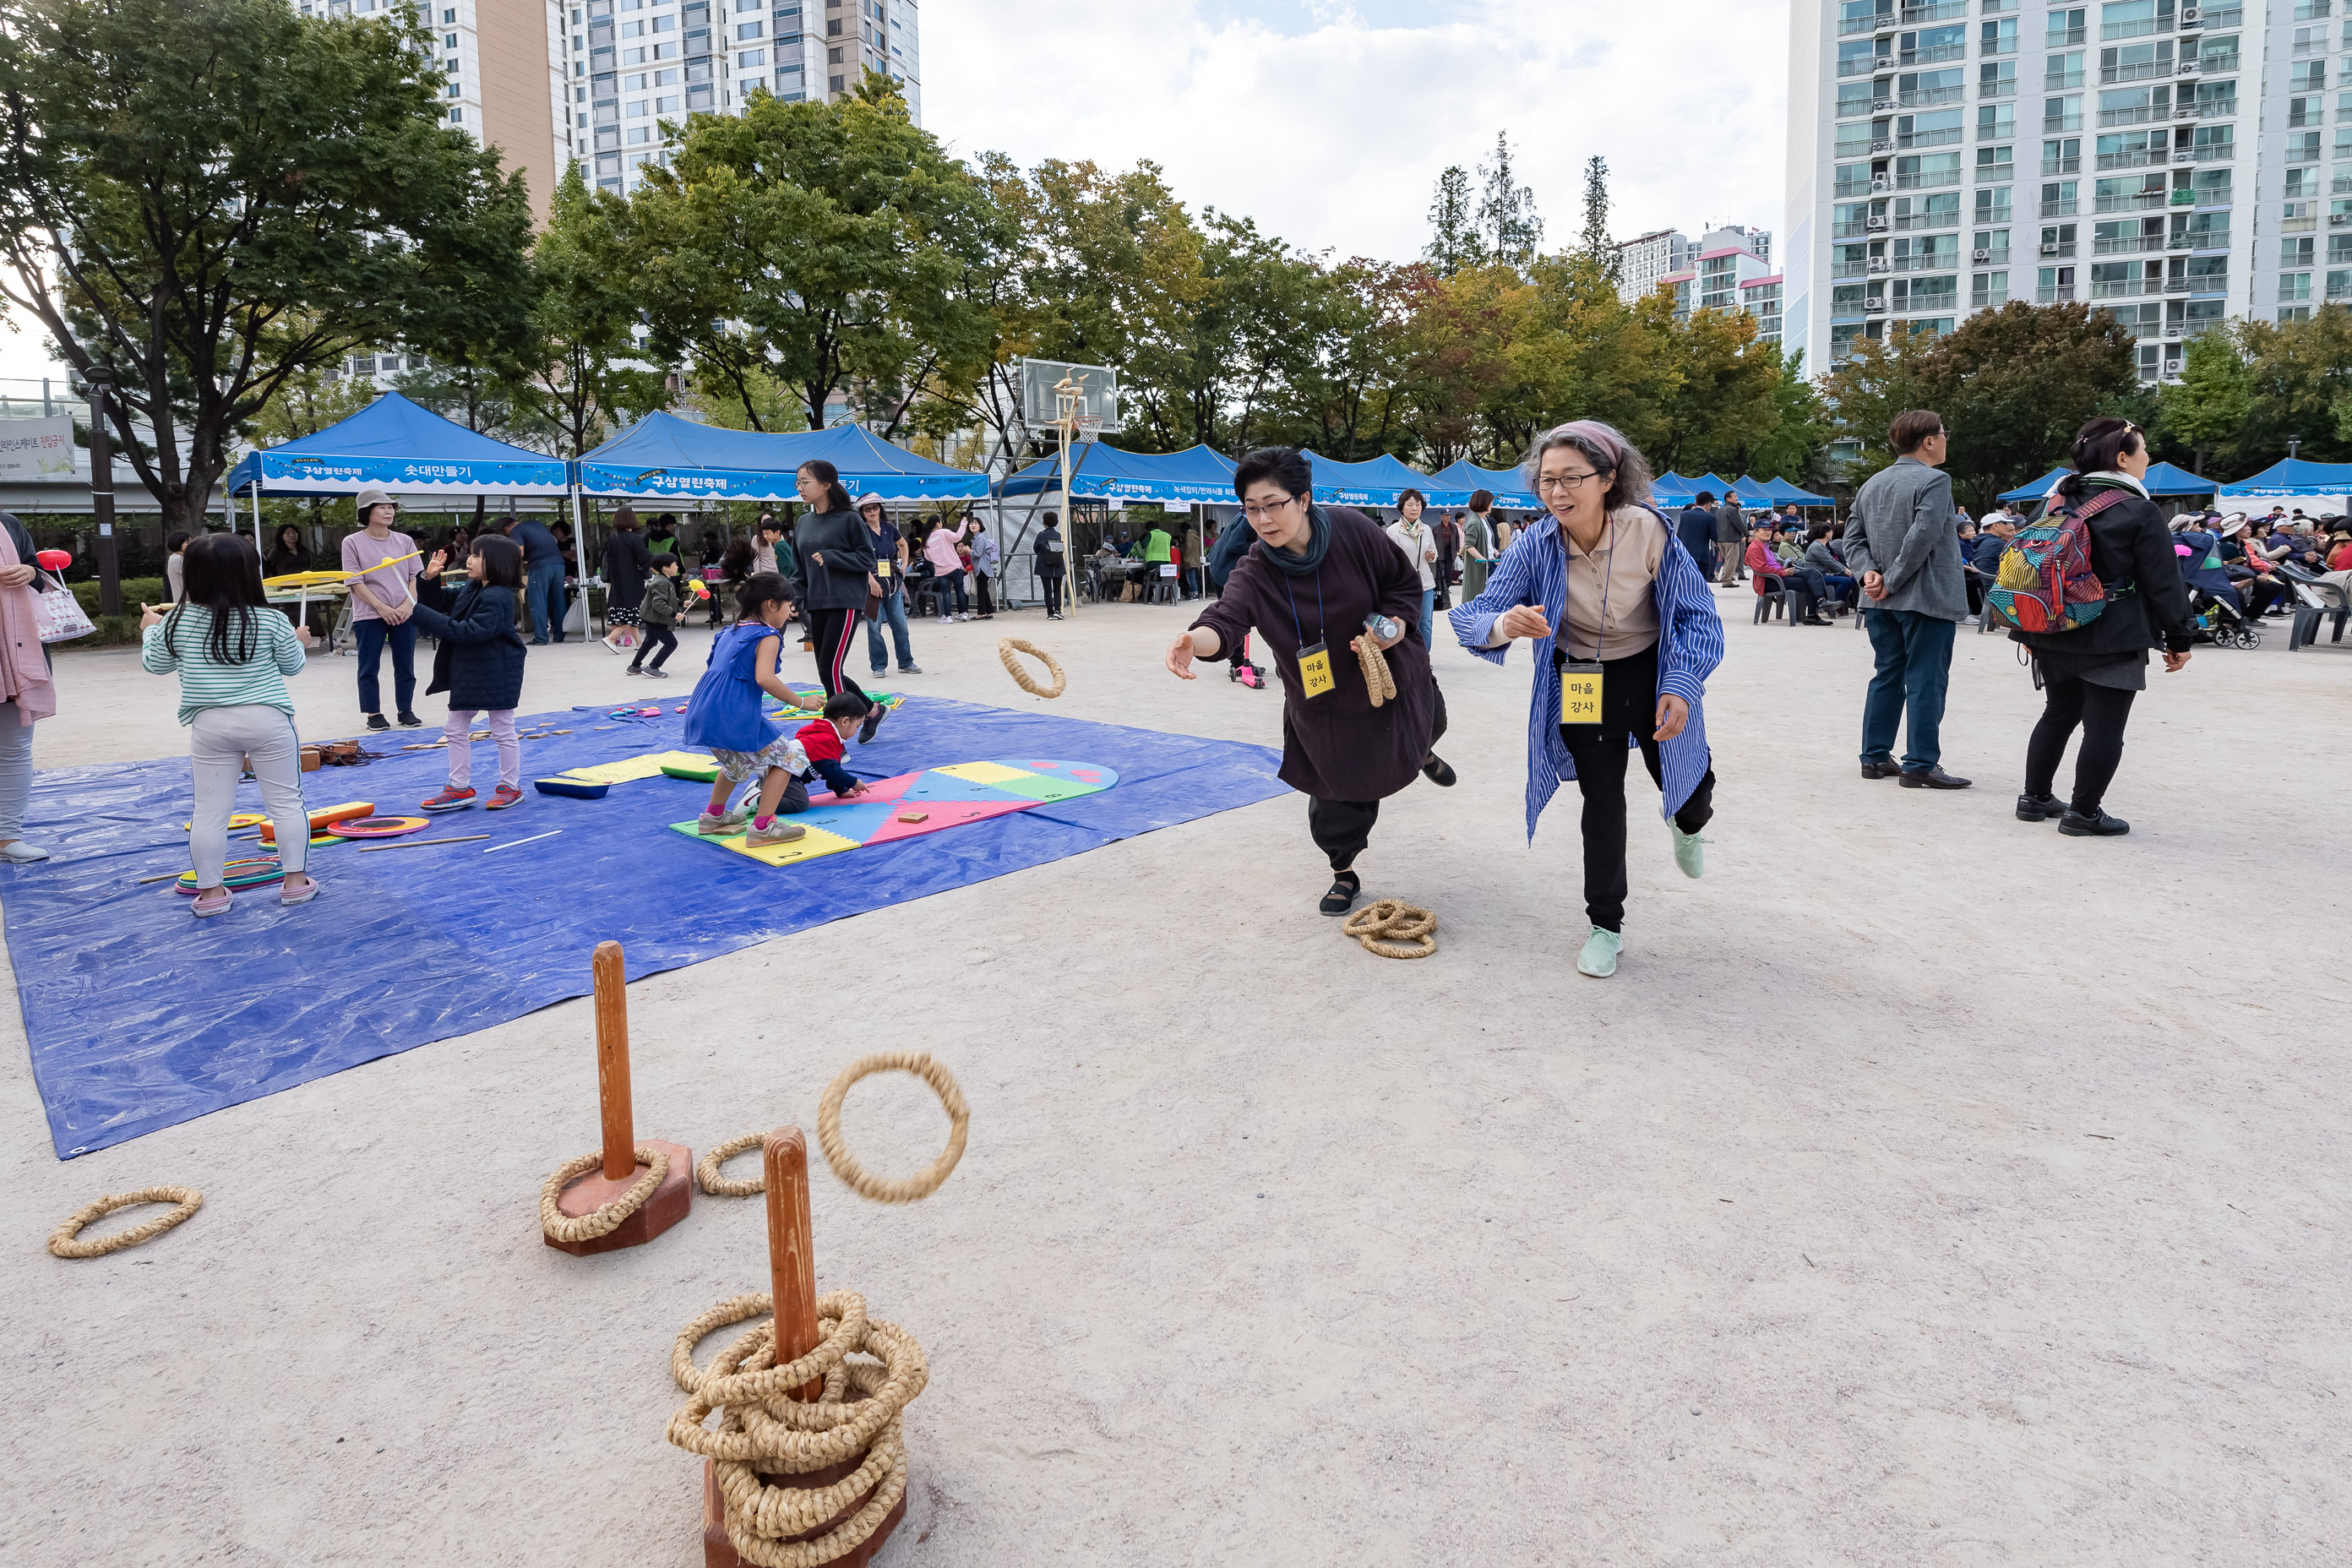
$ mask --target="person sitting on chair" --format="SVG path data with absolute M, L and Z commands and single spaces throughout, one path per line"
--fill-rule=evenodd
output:
M 1817 606 L 1825 591 L 1820 574 L 1809 567 L 1791 567 L 1780 560 L 1770 545 L 1769 524 L 1759 522 L 1752 529 L 1745 560 L 1746 566 L 1756 580 L 1781 590 L 1787 596 L 1786 616 L 1791 625 L 1824 626 L 1832 624 L 1820 616 Z

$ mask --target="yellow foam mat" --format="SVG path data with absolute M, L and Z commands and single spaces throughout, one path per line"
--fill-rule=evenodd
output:
M 742 835 L 708 840 L 771 866 L 783 866 L 858 847 L 857 841 L 818 828 L 809 828 L 802 838 L 787 843 L 750 846 Z
M 614 784 L 660 776 L 665 762 L 675 765 L 707 766 L 710 763 L 709 753 L 681 751 L 666 751 L 595 765 L 568 770 L 555 776 L 578 782 Z
M 942 766 L 932 771 L 978 784 L 991 784 L 1034 776 L 1026 770 L 1011 767 L 994 762 L 982 761 Z

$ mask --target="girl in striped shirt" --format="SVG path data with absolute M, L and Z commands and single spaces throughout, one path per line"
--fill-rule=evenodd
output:
M 320 885 L 304 872 L 309 838 L 293 708 L 284 678 L 303 669 L 311 636 L 269 606 L 263 588 L 259 558 L 250 541 L 222 532 L 191 542 L 184 552 L 183 595 L 175 605 L 142 605 L 142 666 L 152 674 L 178 673 L 181 693 L 178 718 L 191 729 L 195 801 L 191 827 L 191 848 L 198 888 L 191 910 L 198 919 L 224 913 L 232 901 L 224 881 L 228 825 L 243 765 L 248 759 L 272 821 L 295 827 L 276 834 L 283 875 L 278 902 L 290 907 L 314 899 Z

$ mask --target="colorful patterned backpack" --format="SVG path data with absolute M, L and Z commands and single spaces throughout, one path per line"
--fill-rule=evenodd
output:
M 1987 608 L 2018 629 L 2031 633 L 2061 633 L 2074 630 L 2095 619 L 2105 608 L 2106 592 L 2092 566 L 2087 520 L 2131 492 L 2116 489 L 2103 491 L 2077 506 L 2048 510 L 2041 521 L 2012 536 L 1999 561 L 1995 584 L 1985 593 Z

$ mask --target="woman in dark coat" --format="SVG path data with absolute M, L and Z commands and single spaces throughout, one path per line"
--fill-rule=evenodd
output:
M 869 591 L 879 593 L 872 539 L 831 463 L 813 458 L 796 471 L 796 490 L 811 510 L 799 520 L 795 534 L 803 581 L 798 604 L 813 637 L 819 678 L 827 697 L 847 693 L 865 705 L 859 742 L 869 742 L 888 710 L 871 700 L 843 667 L 845 653 L 855 637 Z
M 2072 836 L 2117 836 L 2128 832 L 2128 822 L 2103 813 L 2103 796 L 2119 764 L 2129 711 L 2137 693 L 2146 689 L 2148 648 L 2161 640 L 2168 674 L 2186 668 L 2193 643 L 2188 598 L 2170 533 L 2142 484 L 2150 459 L 2141 431 L 2126 419 L 2104 416 L 2083 426 L 2069 455 L 2074 472 L 2058 484 L 2058 499 L 2086 518 L 2091 563 L 2107 597 L 2097 616 L 2068 632 L 2011 632 L 2011 638 L 2031 649 L 2046 707 L 2028 742 L 2025 784 L 2015 815 L 2029 823 L 2058 817 L 2061 833 Z M 2083 731 L 2071 800 L 2063 805 L 2050 793 L 2068 740 L 2078 725 Z
M 425 810 L 436 812 L 473 805 L 477 795 L 470 786 L 470 732 L 475 714 L 483 712 L 499 757 L 499 784 L 487 806 L 500 810 L 520 803 L 520 746 L 515 721 L 528 650 L 518 623 L 518 596 L 522 584 L 522 548 L 502 535 L 486 534 L 472 541 L 465 584 L 455 593 L 446 614 L 420 601 L 411 612 L 420 630 L 439 639 L 428 694 L 447 691 L 450 710 L 445 730 L 449 769 L 447 787 L 421 804 Z
M 1278 777 L 1307 795 L 1309 832 L 1330 863 L 1335 880 L 1318 906 L 1325 915 L 1345 914 L 1361 891 L 1353 863 L 1369 841 L 1381 800 L 1405 788 L 1418 774 L 1449 786 L 1456 775 L 1430 748 L 1445 731 L 1445 711 L 1418 627 L 1423 598 L 1419 572 L 1379 526 L 1355 510 L 1315 506 L 1310 462 L 1293 448 L 1265 448 L 1246 455 L 1233 480 L 1256 542 L 1233 569 L 1222 590 L 1167 652 L 1167 668 L 1188 680 L 1193 658 L 1220 658 L 1255 629 L 1263 637 L 1284 690 L 1284 758 Z M 1360 637 L 1384 651 L 1396 695 L 1374 707 L 1356 645 Z
M 615 654 L 635 644 L 636 628 L 642 626 L 640 610 L 651 554 L 633 509 L 622 507 L 615 513 L 602 552 L 602 574 L 605 587 L 608 632 L 604 644 Z M 615 641 L 626 628 L 631 631 L 628 642 Z

